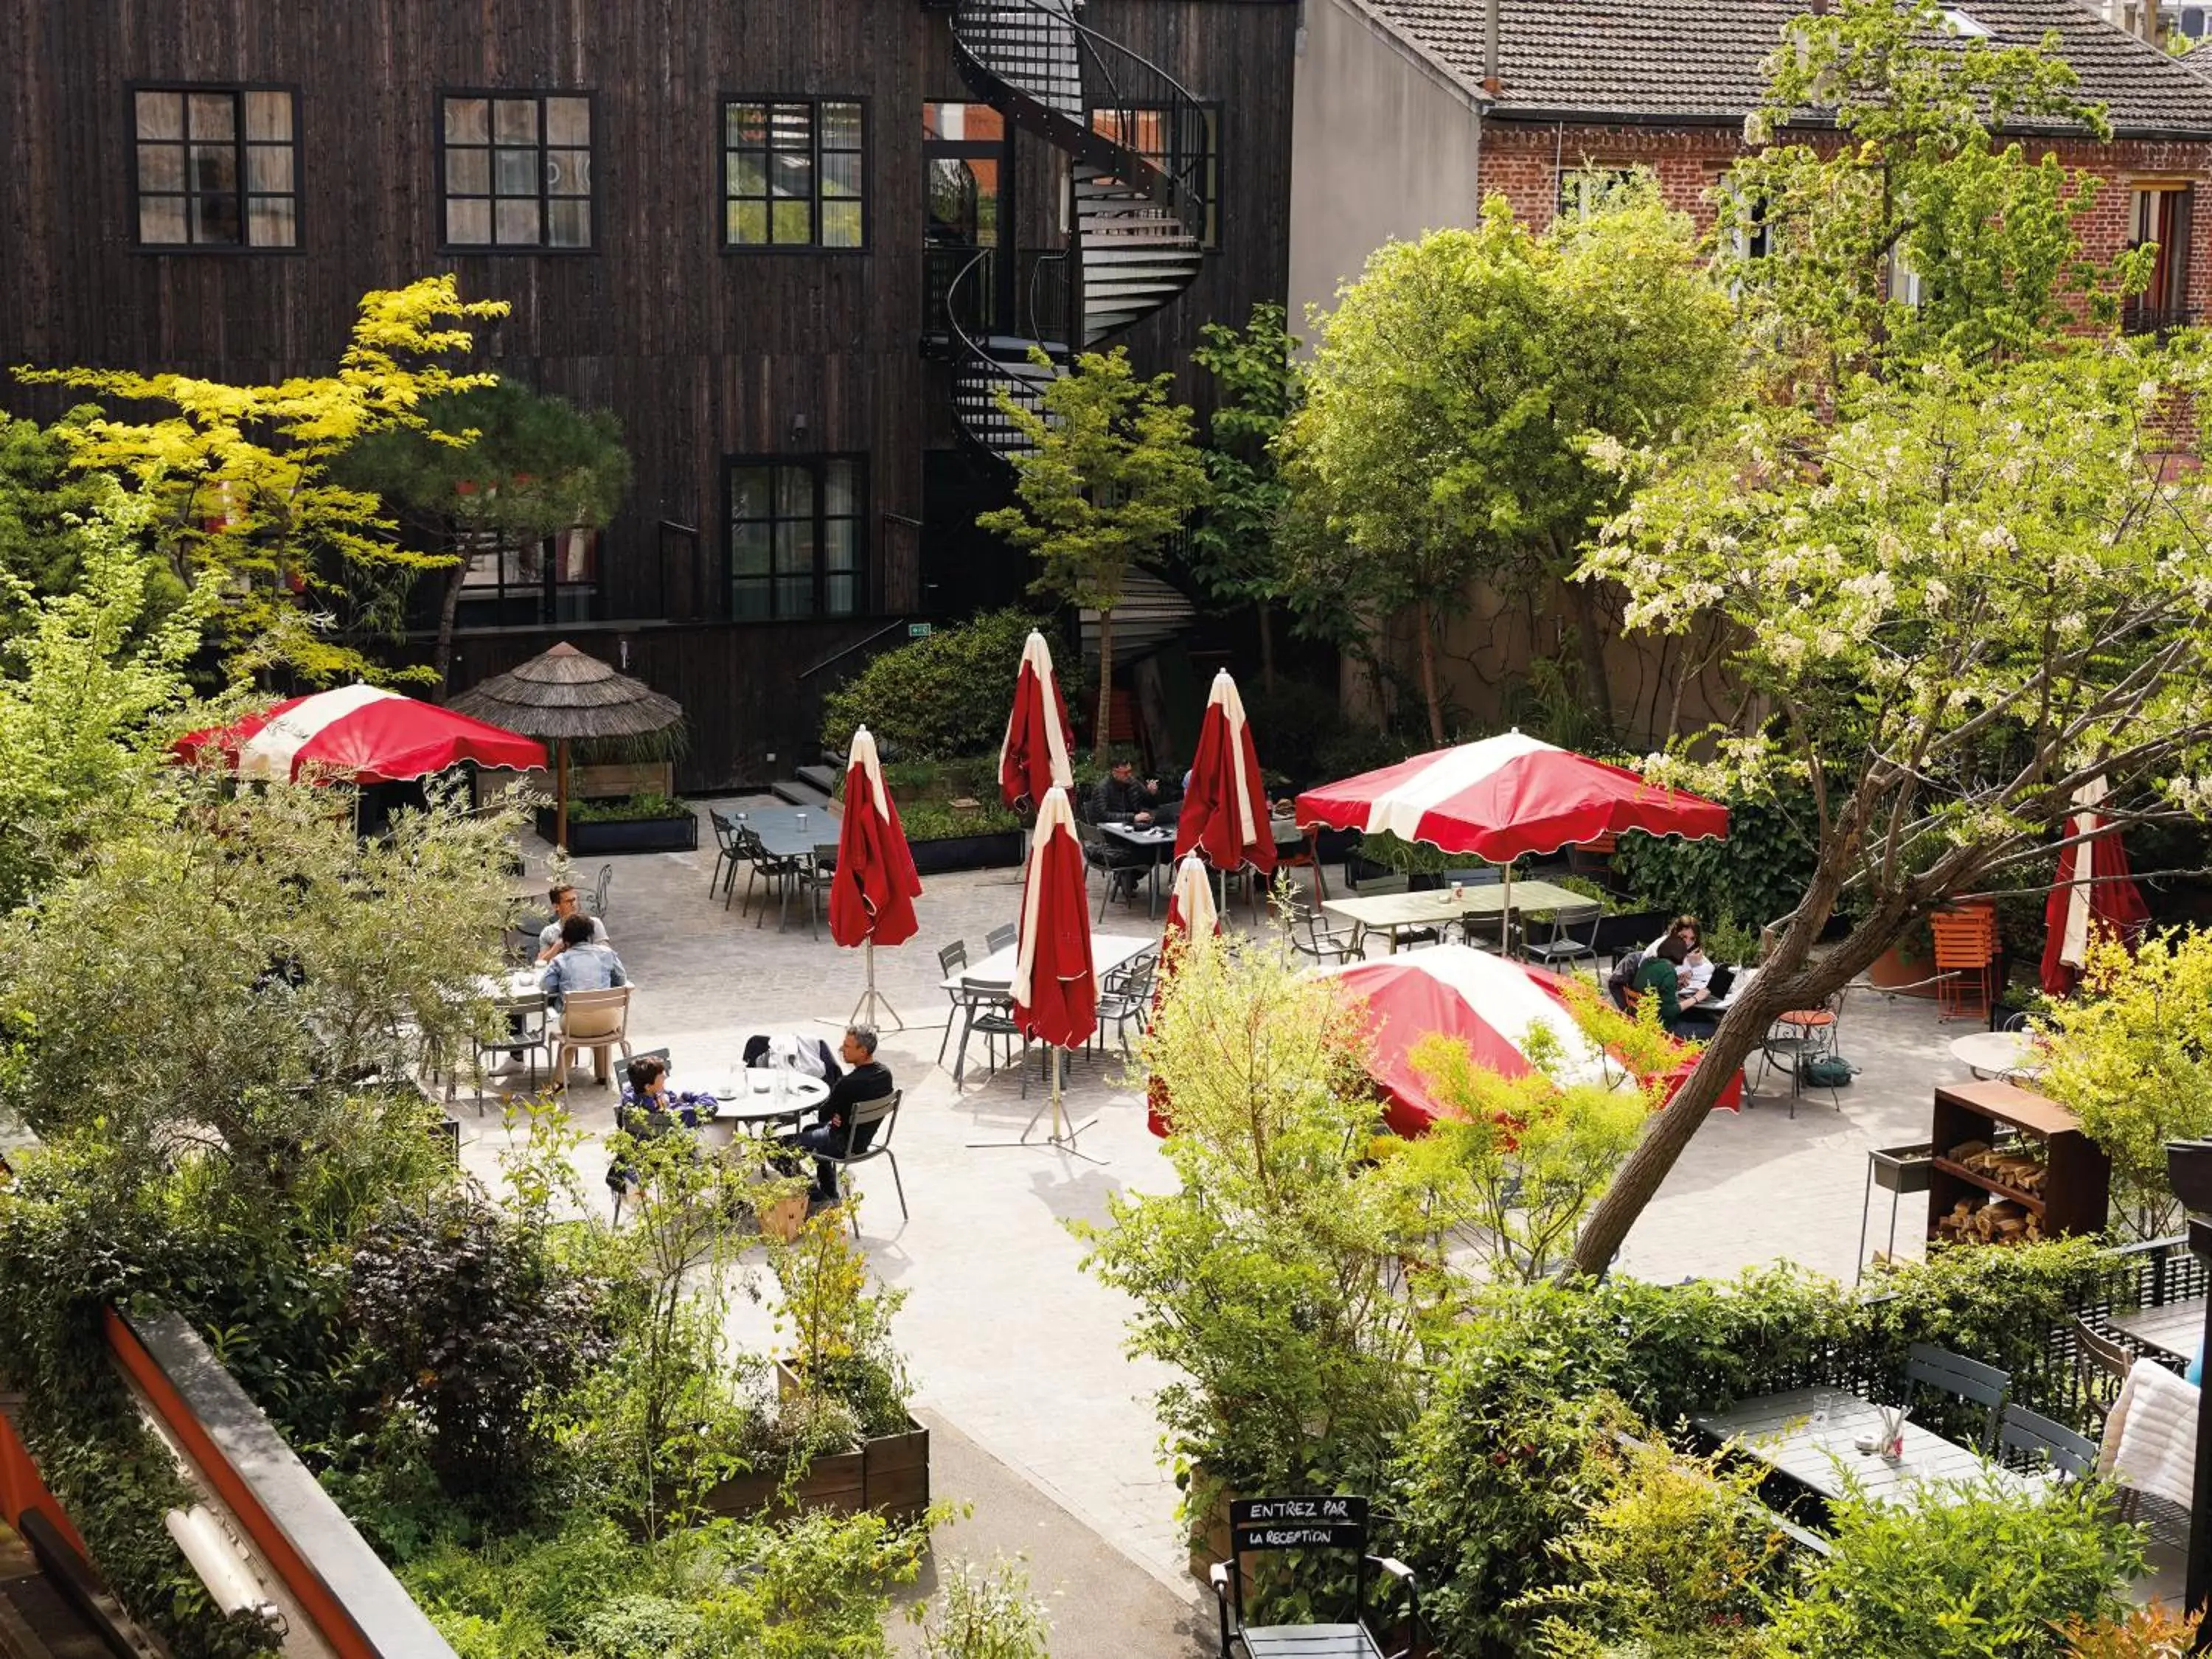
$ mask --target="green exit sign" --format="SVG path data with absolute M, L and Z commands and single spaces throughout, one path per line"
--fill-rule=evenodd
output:
M 908 633 L 909 637 L 917 639 L 929 636 L 933 631 L 933 623 L 926 622 L 910 622 L 908 625 Z

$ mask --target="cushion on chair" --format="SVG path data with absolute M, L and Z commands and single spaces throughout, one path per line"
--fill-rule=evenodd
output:
M 1824 1026 L 1834 1024 L 1836 1017 L 1831 1011 L 1822 1009 L 1787 1012 L 1776 1016 L 1774 1023 L 1808 1026 Z

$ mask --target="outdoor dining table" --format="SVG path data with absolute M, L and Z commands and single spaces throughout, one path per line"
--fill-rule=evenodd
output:
M 2034 1036 L 2025 1031 L 1973 1032 L 1950 1041 L 1951 1054 L 1978 1079 L 2002 1079 L 2036 1076 L 2044 1067 L 2036 1057 Z
M 975 1019 L 978 999 L 1002 996 L 1010 990 L 1018 966 L 1018 944 L 998 951 L 941 981 L 940 988 L 962 999 L 964 1016 L 953 1069 L 956 1089 L 962 1085 L 968 1038 Z M 1091 954 L 1094 979 L 1102 984 L 1110 973 L 1159 946 L 1158 936 L 1092 933 Z
M 834 845 L 838 840 L 839 819 L 827 809 L 786 807 L 749 808 L 726 815 L 757 835 L 766 852 L 777 858 L 812 857 L 817 847 Z
M 1507 906 L 1507 889 L 1502 882 L 1462 886 L 1455 898 L 1449 887 L 1363 896 L 1357 895 L 1323 901 L 1322 911 L 1353 921 L 1364 931 L 1385 933 L 1390 951 L 1395 952 L 1400 931 L 1437 927 L 1471 918 L 1498 916 Z M 1511 884 L 1511 908 L 1516 914 L 1552 911 L 1589 904 L 1583 895 L 1533 878 Z
M 2193 1358 L 2204 1334 L 2207 1298 L 2197 1297 L 2123 1314 L 2107 1315 L 2108 1324 L 2154 1352 L 2153 1357 L 2166 1356 L 2185 1365 Z
M 2045 1480 L 2002 1469 L 1971 1448 L 1960 1445 L 1908 1420 L 1904 1425 L 1902 1457 L 1893 1462 L 1875 1453 L 1857 1450 L 1857 1437 L 1881 1434 L 1881 1412 L 1877 1405 L 1844 1390 L 1808 1388 L 1747 1400 L 1729 1410 L 1695 1417 L 1694 1426 L 1715 1440 L 1735 1443 L 1745 1453 L 1826 1499 L 1842 1498 L 1851 1484 L 1874 1502 L 1904 1499 L 1918 1486 L 1933 1481 L 1993 1480 L 2026 1496 L 2043 1490 Z
M 1148 915 L 1157 915 L 1159 898 L 1159 872 L 1164 865 L 1171 861 L 1176 831 L 1173 824 L 1156 823 L 1147 825 L 1108 822 L 1097 826 L 1105 835 L 1119 843 L 1152 854 L 1152 861 L 1148 868 Z

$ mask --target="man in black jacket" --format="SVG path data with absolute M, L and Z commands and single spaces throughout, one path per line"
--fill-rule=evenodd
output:
M 895 1087 L 890 1072 L 875 1059 L 878 1039 L 873 1027 L 857 1025 L 847 1029 L 839 1051 L 846 1069 L 817 1110 L 815 1122 L 799 1130 L 787 1145 L 811 1152 L 833 1152 L 843 1156 L 865 1151 L 873 1139 L 877 1121 L 860 1122 L 853 1132 L 850 1146 L 847 1146 L 847 1124 L 856 1106 L 887 1097 Z M 836 1200 L 838 1165 L 817 1156 L 811 1204 L 823 1204 Z

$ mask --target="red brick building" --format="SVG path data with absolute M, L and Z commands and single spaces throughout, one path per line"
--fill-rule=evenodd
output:
M 1300 57 L 1294 141 L 1291 284 L 1294 302 L 1323 304 L 1383 240 L 1472 221 L 1483 198 L 1501 193 L 1534 225 L 1576 204 L 1587 180 L 1632 168 L 1650 169 L 1669 202 L 1711 224 L 1713 193 L 1743 153 L 1743 122 L 1762 96 L 1761 64 L 1809 0 L 1498 0 L 1495 48 L 1489 39 L 1486 0 L 1309 0 Z M 2114 137 L 2101 144 L 2061 128 L 2015 127 L 2025 142 L 2107 182 L 2085 228 L 2087 254 L 2101 259 L 2138 240 L 2158 240 L 2168 254 L 2137 312 L 2146 324 L 2198 318 L 2212 296 L 2212 233 L 2191 236 L 2195 192 L 2212 182 L 2212 77 L 2118 27 L 2085 0 L 1967 0 L 1952 11 L 1954 29 L 2005 44 L 2034 43 L 2055 34 L 2087 97 L 2106 108 Z

